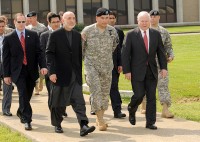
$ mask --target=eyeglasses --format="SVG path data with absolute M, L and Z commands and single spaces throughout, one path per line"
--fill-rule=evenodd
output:
M 17 23 L 25 23 L 25 21 L 17 21 Z

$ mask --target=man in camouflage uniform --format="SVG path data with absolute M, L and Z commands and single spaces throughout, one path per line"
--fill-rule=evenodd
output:
M 37 13 L 35 11 L 31 11 L 31 12 L 27 14 L 27 18 L 29 18 L 30 25 L 26 26 L 27 29 L 37 32 L 39 36 L 44 30 L 45 32 L 46 26 L 41 23 L 40 24 L 37 20 Z M 39 91 L 42 91 L 43 89 L 43 83 L 44 77 L 41 73 L 39 77 L 39 78 L 36 82 L 35 91 L 35 95 L 39 95 Z
M 156 10 L 151 10 L 149 13 L 151 17 L 151 28 L 158 30 L 160 32 L 164 46 L 165 52 L 166 52 L 166 56 L 168 63 L 172 62 L 174 58 L 174 55 L 172 47 L 171 39 L 169 34 L 167 30 L 163 27 L 159 25 L 159 18 L 160 20 L 159 12 Z M 166 78 L 162 78 L 160 74 L 158 76 L 158 87 L 157 85 L 158 91 L 160 102 L 163 107 L 162 114 L 161 116 L 164 118 L 172 118 L 175 116 L 171 113 L 170 113 L 168 109 L 171 105 L 171 100 L 170 93 L 168 87 L 169 81 L 169 77 L 167 74 Z M 146 99 L 145 97 L 142 103 L 141 113 L 145 113 Z M 160 68 L 158 63 L 158 59 L 157 61 L 156 59 L 158 67 L 158 72 L 160 72 Z
M 108 109 L 109 97 L 110 90 L 112 77 L 113 62 L 112 58 L 112 54 L 114 51 L 118 43 L 118 36 L 116 31 L 114 27 L 108 25 L 109 19 L 109 10 L 105 8 L 99 8 L 96 13 L 96 23 L 91 25 L 84 28 L 82 32 L 83 44 L 84 60 L 84 64 L 86 77 L 86 81 L 90 89 L 91 94 L 91 107 L 92 111 L 96 113 L 97 119 L 96 118 L 98 127 L 99 125 L 99 130 L 104 132 L 107 128 L 107 123 L 106 125 L 103 119 L 104 111 Z

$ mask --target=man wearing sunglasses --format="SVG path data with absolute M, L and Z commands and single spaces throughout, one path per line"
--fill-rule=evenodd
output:
M 32 120 L 32 109 L 30 103 L 30 102 L 35 84 L 35 82 L 38 78 L 39 77 L 38 68 L 38 64 L 41 70 L 41 74 L 45 75 L 47 73 L 46 65 L 44 57 L 44 53 L 40 47 L 40 43 L 39 38 L 36 32 L 35 32 L 25 29 L 25 23 L 26 19 L 24 15 L 21 13 L 17 13 L 14 18 L 15 30 L 11 33 L 5 36 L 3 43 L 3 68 L 4 82 L 8 85 L 10 85 L 12 81 L 16 84 L 18 90 L 19 96 L 19 107 L 17 111 L 17 115 L 20 119 L 22 121 L 20 122 L 25 124 L 25 130 L 32 130 L 31 122 Z

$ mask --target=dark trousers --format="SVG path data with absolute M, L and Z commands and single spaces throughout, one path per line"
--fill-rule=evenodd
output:
M 17 81 L 16 84 L 18 90 L 19 96 L 19 107 L 17 113 L 20 115 L 24 117 L 25 121 L 26 122 L 30 123 L 32 120 L 32 109 L 30 103 L 30 102 L 32 95 L 35 84 L 35 81 L 31 79 L 30 73 L 28 71 L 27 67 L 23 65 L 22 68 L 21 72 Z
M 114 114 L 122 113 L 121 112 L 121 106 L 122 102 L 121 97 L 119 91 L 118 85 L 119 79 L 119 75 L 120 75 L 116 69 L 114 68 L 112 71 L 112 81 L 111 85 L 110 96 L 112 108 L 114 112 Z
M 50 109 L 50 101 L 49 103 L 50 99 L 49 101 L 50 97 L 50 90 L 51 88 L 50 84 L 51 86 L 51 82 L 48 75 L 45 75 L 45 82 L 48 94 L 48 106 Z
M 73 109 L 76 114 L 78 121 L 81 127 L 88 124 L 88 119 L 86 115 L 86 112 L 85 101 L 83 97 L 82 90 L 82 86 L 80 85 L 75 81 L 71 88 L 67 88 L 71 90 L 66 92 L 71 92 L 71 95 L 69 94 L 61 94 L 57 93 L 54 91 L 55 94 L 50 94 L 53 95 L 66 95 L 72 96 L 68 99 L 70 99 L 70 103 Z M 54 126 L 60 126 L 63 119 L 63 117 L 62 116 L 65 111 L 65 106 L 59 106 L 59 103 L 58 106 L 56 106 L 50 107 L 51 115 L 51 124 Z M 58 92 L 61 92 L 58 90 L 61 89 L 60 86 L 57 86 L 59 89 L 57 88 Z M 56 89 L 55 86 L 51 88 L 53 88 Z
M 12 99 L 12 83 L 11 85 L 7 85 L 6 82 L 5 84 L 3 80 L 3 92 L 2 107 L 2 111 L 5 112 L 10 112 L 11 105 Z
M 132 82 L 132 86 L 134 94 L 131 99 L 129 106 L 131 106 L 132 110 L 135 112 L 142 101 L 144 96 L 146 95 L 147 99 L 146 114 L 146 122 L 148 125 L 155 124 L 156 120 L 156 93 L 157 79 L 155 79 L 151 70 L 149 66 L 148 65 L 146 75 L 144 81 L 135 81 L 133 78 Z

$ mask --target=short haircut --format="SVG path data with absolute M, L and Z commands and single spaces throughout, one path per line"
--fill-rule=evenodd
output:
M 110 11 L 109 15 L 113 15 L 116 19 L 117 16 L 117 13 L 114 11 Z
M 47 14 L 47 18 L 48 22 L 51 22 L 52 17 L 53 18 L 57 18 L 55 17 L 59 18 L 60 21 L 60 15 L 57 14 L 52 12 L 50 12 Z
M 5 21 L 1 16 L 0 19 L 0 23 L 5 23 Z
M 20 16 L 24 16 L 24 18 L 26 18 L 24 14 L 20 13 L 17 13 L 16 15 L 15 13 L 14 20 L 17 20 L 17 17 Z

